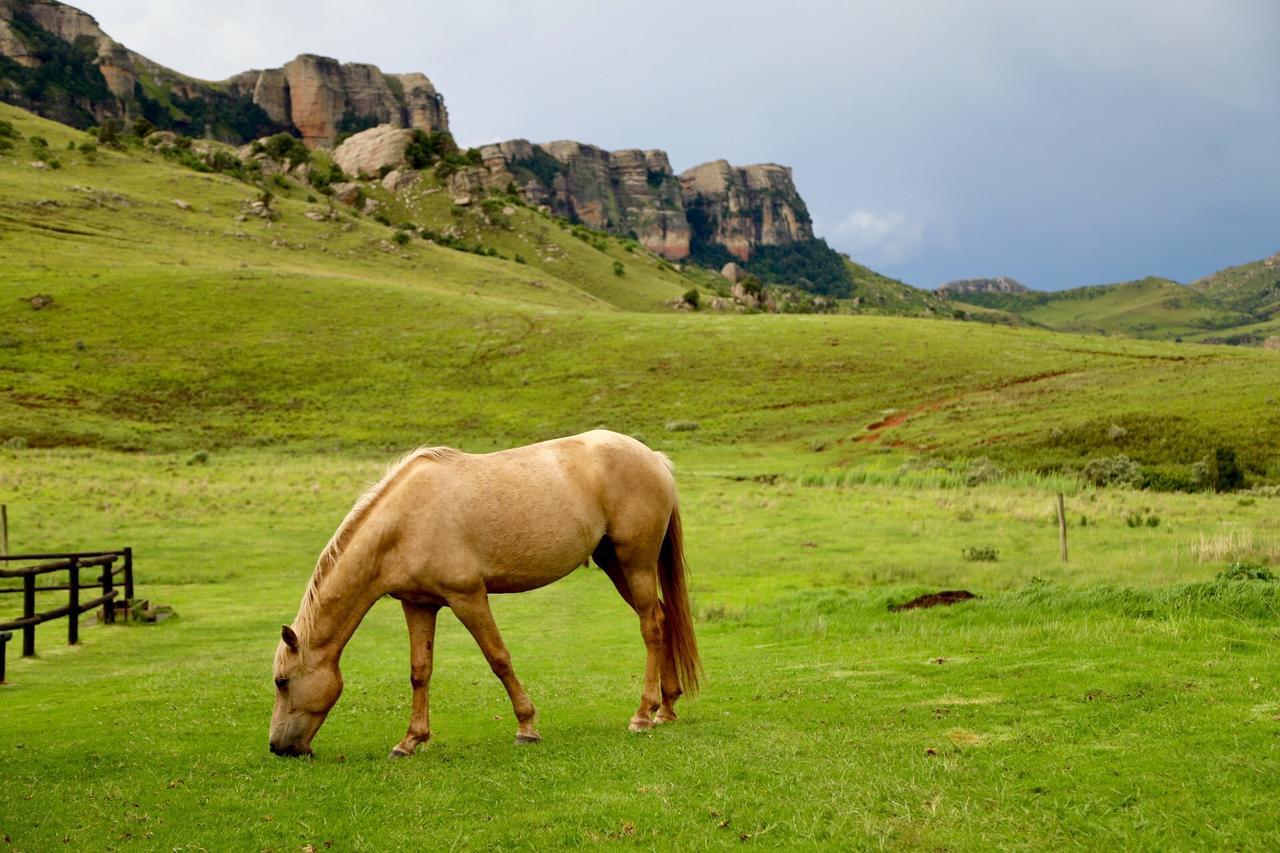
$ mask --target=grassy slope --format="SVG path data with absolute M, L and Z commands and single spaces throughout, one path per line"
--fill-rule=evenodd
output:
M 536 847 L 614 839 L 651 846 L 790 845 L 981 849 L 993 846 L 1277 846 L 1280 826 L 1270 806 L 1280 765 L 1280 609 L 1274 584 L 1212 582 L 1226 560 L 1280 560 L 1275 498 L 1094 492 L 1069 481 L 1018 476 L 974 490 L 930 457 L 994 456 L 1015 467 L 1045 467 L 1121 451 L 1184 467 L 1211 442 L 1235 443 L 1257 477 L 1280 459 L 1277 353 L 1072 336 L 934 320 L 839 316 L 714 316 L 616 311 L 612 253 L 645 278 L 620 245 L 598 250 L 552 225 L 565 250 L 607 255 L 603 283 L 411 242 L 407 259 L 380 247 L 391 231 L 362 218 L 322 225 L 303 218 L 304 198 L 283 199 L 278 224 L 233 221 L 249 189 L 232 181 L 104 153 L 91 165 L 68 153 L 58 173 L 0 162 L 0 439 L 14 435 L 53 449 L 0 450 L 0 500 L 9 504 L 15 549 L 134 545 L 142 595 L 176 606 L 181 618 L 158 626 L 86 630 L 81 648 L 60 648 L 56 626 L 39 631 L 40 659 L 13 663 L 0 732 L 0 833 L 18 848 L 168 846 L 388 848 L 407 845 Z M 625 734 L 643 660 L 634 619 L 594 570 L 544 590 L 494 601 L 518 671 L 542 710 L 543 745 L 514 750 L 506 699 L 456 621 L 443 618 L 432 695 L 437 742 L 411 762 L 384 760 L 407 716 L 405 632 L 393 603 L 378 605 L 343 660 L 348 690 L 318 740 L 315 762 L 270 761 L 265 749 L 273 639 L 294 611 L 314 557 L 353 498 L 396 450 L 425 441 L 488 449 L 602 425 L 642 435 L 677 460 L 708 687 L 675 726 L 638 739 Z M 942 586 L 970 588 L 983 599 L 951 610 L 890 615 L 884 603 Z M 1068 491 L 1073 562 L 1061 565 L 1049 508 L 1053 490 Z M 968 546 L 996 547 L 998 563 L 965 562 Z M 35 312 L 20 297 L 52 293 L 54 307 Z M 1159 516 L 1158 526 L 1129 527 L 1132 513 Z M 699 430 L 667 432 L 670 421 L 697 421 Z

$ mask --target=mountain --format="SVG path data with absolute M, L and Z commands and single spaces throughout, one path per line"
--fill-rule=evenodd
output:
M 111 39 L 87 13 L 53 0 L 0 0 L 0 99 L 81 129 L 112 119 L 127 123 L 143 118 L 159 129 L 241 143 L 280 131 L 291 132 L 312 147 L 330 145 L 341 135 L 384 123 L 433 131 L 448 130 L 448 118 L 443 98 L 424 74 L 385 74 L 371 64 L 341 64 L 330 58 L 304 54 L 277 69 L 245 71 L 221 82 L 199 81 L 154 62 Z
M 994 278 L 961 279 L 948 282 L 938 287 L 936 291 L 939 295 L 948 296 L 965 296 L 973 294 L 1006 293 L 1026 293 L 1032 290 L 1017 281 L 1007 277 L 999 276 Z

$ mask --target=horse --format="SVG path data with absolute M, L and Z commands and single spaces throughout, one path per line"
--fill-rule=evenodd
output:
M 640 704 L 628 725 L 635 733 L 676 719 L 675 703 L 684 692 L 696 693 L 701 667 L 688 599 L 680 517 L 672 462 L 633 438 L 603 429 L 489 454 L 471 454 L 445 447 L 422 447 L 407 454 L 357 500 L 320 555 L 292 625 L 283 625 L 274 663 L 275 701 L 269 740 L 270 752 L 284 756 L 312 755 L 311 742 L 343 690 L 340 654 L 375 601 L 387 595 L 401 602 L 410 640 L 412 709 L 406 736 L 391 750 L 391 757 L 409 756 L 430 740 L 429 691 L 437 613 L 447 606 L 471 634 L 509 696 L 517 723 L 516 744 L 539 742 L 535 707 L 517 676 L 490 609 L 489 595 L 524 592 L 549 585 L 594 560 L 638 617 L 647 655 Z

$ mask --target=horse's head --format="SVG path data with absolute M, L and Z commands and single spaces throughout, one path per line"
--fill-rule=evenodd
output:
M 342 692 L 343 682 L 336 660 L 322 661 L 316 656 L 303 656 L 300 652 L 299 639 L 291 627 L 283 625 L 281 642 L 276 655 L 274 670 L 276 697 L 270 731 L 270 749 L 273 754 L 285 756 L 311 755 L 311 741 Z

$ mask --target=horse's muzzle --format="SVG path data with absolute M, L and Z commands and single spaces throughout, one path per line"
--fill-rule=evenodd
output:
M 282 747 L 278 746 L 274 743 L 270 743 L 269 746 L 271 752 L 275 755 L 285 757 L 295 757 L 310 756 L 314 754 L 310 747 L 298 747 L 294 746 Z

